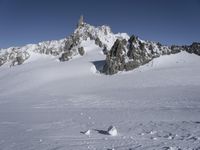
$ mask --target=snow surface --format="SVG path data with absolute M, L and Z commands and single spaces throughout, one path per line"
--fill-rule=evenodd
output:
M 200 98 L 199 94 L 200 88 L 200 60 L 198 56 L 184 52 L 173 55 L 162 56 L 139 68 L 129 72 L 121 72 L 112 76 L 103 75 L 98 73 L 98 69 L 105 59 L 101 49 L 92 43 L 81 43 L 89 46 L 86 49 L 86 54 L 82 57 L 78 57 L 68 62 L 58 62 L 57 58 L 49 56 L 33 53 L 30 58 L 25 64 L 14 67 L 9 67 L 5 65 L 0 68 L 0 150 L 83 150 L 88 149 L 95 150 L 109 150 L 113 149 L 120 150 L 144 150 L 149 149 L 178 150 L 196 150 L 200 148 Z M 107 134 L 107 130 L 110 125 L 116 126 L 119 135 L 114 137 Z M 90 130 L 90 136 L 86 136 L 83 132 Z

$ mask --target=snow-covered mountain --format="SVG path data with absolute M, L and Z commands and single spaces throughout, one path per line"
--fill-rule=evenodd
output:
M 200 70 L 199 43 L 194 43 L 190 46 L 162 46 L 161 44 L 149 41 L 145 41 L 135 36 L 128 37 L 126 34 L 113 34 L 108 27 L 104 26 L 100 27 L 95 27 L 80 21 L 74 33 L 70 36 L 64 39 L 57 41 L 43 42 L 22 47 L 5 49 L 1 51 L 1 62 L 5 62 L 0 68 L 0 150 L 134 150 L 199 150 L 200 146 L 200 98 L 199 94 L 200 88 Z M 113 74 L 119 72 L 115 75 L 109 76 L 97 73 L 102 72 L 106 74 Z M 9 67 L 15 60 L 14 64 L 23 64 L 13 67 Z M 130 70 L 134 68 L 134 70 L 126 72 L 120 70 Z
M 186 51 L 190 53 L 194 53 L 200 56 L 200 43 L 194 43 L 190 46 L 163 46 L 162 44 L 150 41 L 145 41 L 133 35 L 130 38 L 129 35 L 125 33 L 120 33 L 116 34 L 112 33 L 111 28 L 104 25 L 99 27 L 95 27 L 91 25 L 84 22 L 83 17 L 81 17 L 75 30 L 73 34 L 66 38 L 56 41 L 51 41 L 41 42 L 38 44 L 31 44 L 21 47 L 13 47 L 6 49 L 0 49 L 0 67 L 4 64 L 8 64 L 11 66 L 24 64 L 23 63 L 31 57 L 31 54 L 36 53 L 55 56 L 61 61 L 68 61 L 74 57 L 79 55 L 83 56 L 88 50 L 86 49 L 87 45 L 93 42 L 99 47 L 101 48 L 103 53 L 107 56 L 105 61 L 101 66 L 97 68 L 100 72 L 111 75 L 124 70 L 128 71 L 136 68 L 147 63 L 155 58 L 165 55 L 175 54 L 182 51 Z
M 29 59 L 31 54 L 33 53 L 46 54 L 46 55 L 59 56 L 64 53 L 69 53 L 70 51 L 70 56 L 67 55 L 67 57 L 72 57 L 78 55 L 78 50 L 81 46 L 82 42 L 90 40 L 91 41 L 95 41 L 95 44 L 102 48 L 110 49 L 116 40 L 117 39 L 129 39 L 129 36 L 125 33 L 120 33 L 116 34 L 112 33 L 111 28 L 107 26 L 104 25 L 99 27 L 95 27 L 84 22 L 82 22 L 81 25 L 77 26 L 73 34 L 66 38 L 59 40 L 41 42 L 37 44 L 29 44 L 25 46 L 21 47 L 12 47 L 5 49 L 1 49 L 0 52 L 0 66 L 1 66 L 6 63 L 12 66 L 16 64 L 20 65 L 28 59 Z

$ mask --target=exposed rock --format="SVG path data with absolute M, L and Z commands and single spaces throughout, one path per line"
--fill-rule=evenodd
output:
M 81 56 L 82 56 L 86 53 L 85 52 L 83 47 L 79 47 L 81 48 L 78 48 L 78 51 Z
M 27 59 L 24 59 L 22 55 L 18 55 L 16 58 L 16 60 L 18 64 L 19 65 L 23 64 L 23 62 Z
M 70 36 L 66 41 L 65 43 L 64 50 L 65 51 L 71 50 L 74 45 L 74 41 L 72 36 Z
M 128 41 L 125 39 L 123 39 L 122 42 L 123 45 L 127 45 Z
M 106 56 L 106 62 L 102 70 L 103 73 L 111 75 L 116 73 L 119 71 L 127 70 L 126 71 L 132 70 L 151 61 L 153 59 L 161 56 L 162 55 L 167 55 L 174 54 L 178 53 L 182 51 L 186 51 L 190 53 L 193 53 L 200 56 L 200 43 L 193 43 L 192 45 L 188 46 L 178 46 L 174 45 L 170 46 L 165 46 L 158 42 L 158 43 L 153 42 L 149 41 L 144 41 L 133 35 L 128 41 L 124 39 L 120 40 L 119 39 L 115 42 L 110 51 L 104 53 L 108 56 Z
M 113 57 L 117 57 L 121 59 L 124 52 L 125 52 L 125 48 L 121 40 L 117 39 L 110 51 L 110 56 Z
M 162 45 L 159 41 L 157 44 L 159 49 L 161 49 Z
M 109 56 L 107 56 L 106 62 L 103 68 L 102 72 L 108 75 L 111 75 L 115 74 L 119 71 L 123 71 L 124 67 L 124 63 L 120 62 L 120 61 L 119 59 L 115 57 L 116 58 L 109 58 Z
M 71 51 L 67 51 L 63 53 L 59 59 L 59 60 L 63 62 L 64 61 L 69 61 L 70 60 L 72 56 L 72 52 Z
M 175 54 L 181 52 L 182 51 L 182 47 L 180 46 L 172 45 L 171 48 L 171 54 Z
M 135 43 L 136 44 L 138 40 L 138 37 L 134 35 L 132 35 L 129 40 L 128 42 L 131 43 Z
M 132 70 L 138 67 L 147 63 L 153 59 L 162 55 L 170 54 L 171 53 L 171 49 L 170 48 L 166 46 L 162 46 L 160 43 L 156 43 L 147 41 L 143 41 L 141 40 L 137 37 L 133 35 L 128 41 L 124 40 L 117 40 L 111 49 L 108 53 L 106 58 L 106 62 L 104 66 L 102 71 L 103 73 L 111 75 L 123 70 L 127 71 Z M 175 54 L 175 50 L 174 48 L 174 52 Z
M 18 52 L 14 51 L 13 50 L 13 54 L 12 52 L 9 57 L 12 61 L 10 66 L 20 65 L 24 63 L 30 56 L 31 55 L 27 52 L 26 51 L 22 52 L 16 51 Z
M 81 15 L 77 25 L 77 28 L 81 27 L 81 25 L 82 27 L 84 23 L 84 19 L 83 15 Z
M 95 40 L 95 44 L 99 46 L 101 49 L 103 46 L 103 45 L 99 38 L 97 37 Z
M 124 69 L 125 63 L 125 59 L 124 55 L 125 51 L 125 48 L 122 42 L 118 38 L 115 43 L 108 54 L 107 54 L 106 58 L 106 62 L 103 68 L 102 72 L 106 74 L 111 75 L 117 73 L 119 71 L 123 71 Z
M 106 55 L 109 53 L 109 52 L 106 46 L 104 46 L 103 50 L 103 54 Z
M 195 43 L 191 43 L 193 44 L 189 46 L 186 50 L 187 52 L 192 53 L 193 53 L 200 56 L 200 43 L 194 42 Z
M 1 66 L 6 63 L 7 59 L 5 56 L 0 56 L 0 66 Z
M 42 54 L 57 56 L 61 55 L 60 61 L 67 61 L 74 56 L 79 54 L 82 56 L 85 54 L 84 47 L 81 47 L 81 43 L 88 40 L 94 40 L 96 45 L 103 49 L 103 52 L 106 56 L 106 62 L 104 66 L 101 66 L 101 72 L 108 74 L 114 74 L 120 71 L 126 70 L 126 71 L 135 69 L 136 68 L 147 63 L 153 59 L 162 55 L 176 54 L 182 51 L 186 51 L 200 56 L 200 43 L 194 43 L 189 46 L 178 46 L 174 45 L 170 46 L 163 46 L 162 44 L 149 41 L 144 41 L 133 35 L 129 38 L 128 34 L 113 34 L 110 27 L 106 26 L 95 27 L 88 24 L 84 22 L 83 16 L 81 16 L 78 22 L 76 30 L 68 37 L 61 40 L 55 41 L 49 41 L 41 42 L 37 44 L 30 44 L 19 48 L 15 47 L 0 50 L 0 67 L 7 62 L 12 63 L 12 65 L 17 65 L 23 64 L 25 60 L 29 58 L 29 52 L 34 52 Z M 115 41 L 115 43 L 112 42 Z
M 140 64 L 135 61 L 130 61 L 126 63 L 125 66 L 125 70 L 128 71 L 132 70 L 138 67 L 139 67 Z

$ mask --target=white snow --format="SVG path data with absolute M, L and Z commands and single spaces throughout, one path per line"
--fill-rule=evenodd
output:
M 86 54 L 82 57 L 78 57 L 67 62 L 58 62 L 57 58 L 39 54 L 31 54 L 31 58 L 24 64 L 16 67 L 8 67 L 4 66 L 0 67 L 0 149 L 5 150 L 28 150 L 32 149 L 43 150 L 62 150 L 69 149 L 74 150 L 97 149 L 115 149 L 119 150 L 132 149 L 138 149 L 142 150 L 151 149 L 198 149 L 200 146 L 199 142 L 200 132 L 200 98 L 199 94 L 200 88 L 200 60 L 198 56 L 184 52 L 178 54 L 159 57 L 151 62 L 134 70 L 125 73 L 121 72 L 112 76 L 108 76 L 97 73 L 98 69 L 105 57 L 97 46 L 91 41 L 86 41 L 82 43 L 86 48 Z M 113 137 L 106 134 L 108 131 L 103 131 L 112 124 L 116 125 L 119 132 L 118 136 Z M 86 129 L 91 129 L 84 133 L 91 136 L 86 136 L 80 132 Z

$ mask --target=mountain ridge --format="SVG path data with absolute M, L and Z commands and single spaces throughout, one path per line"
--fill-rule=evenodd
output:
M 145 41 L 134 35 L 130 36 L 126 33 L 120 33 L 114 34 L 109 26 L 104 25 L 96 27 L 91 25 L 84 22 L 83 15 L 78 22 L 77 27 L 71 35 L 63 39 L 57 40 L 47 41 L 41 42 L 37 44 L 28 44 L 24 46 L 20 47 L 12 47 L 5 49 L 0 49 L 0 66 L 7 64 L 11 66 L 20 65 L 30 58 L 31 52 L 42 54 L 51 55 L 57 57 L 61 61 L 67 61 L 71 59 L 75 56 L 79 55 L 83 56 L 85 54 L 85 50 L 81 43 L 88 40 L 95 41 L 95 44 L 102 49 L 102 51 L 106 56 L 105 63 L 100 72 L 111 75 L 123 70 L 127 71 L 132 70 L 138 67 L 147 63 L 153 59 L 159 57 L 163 55 L 175 54 L 184 51 L 195 54 L 200 55 L 200 43 L 194 43 L 189 46 L 175 46 L 177 45 L 167 46 L 163 45 L 158 42 L 149 41 L 145 40 Z

